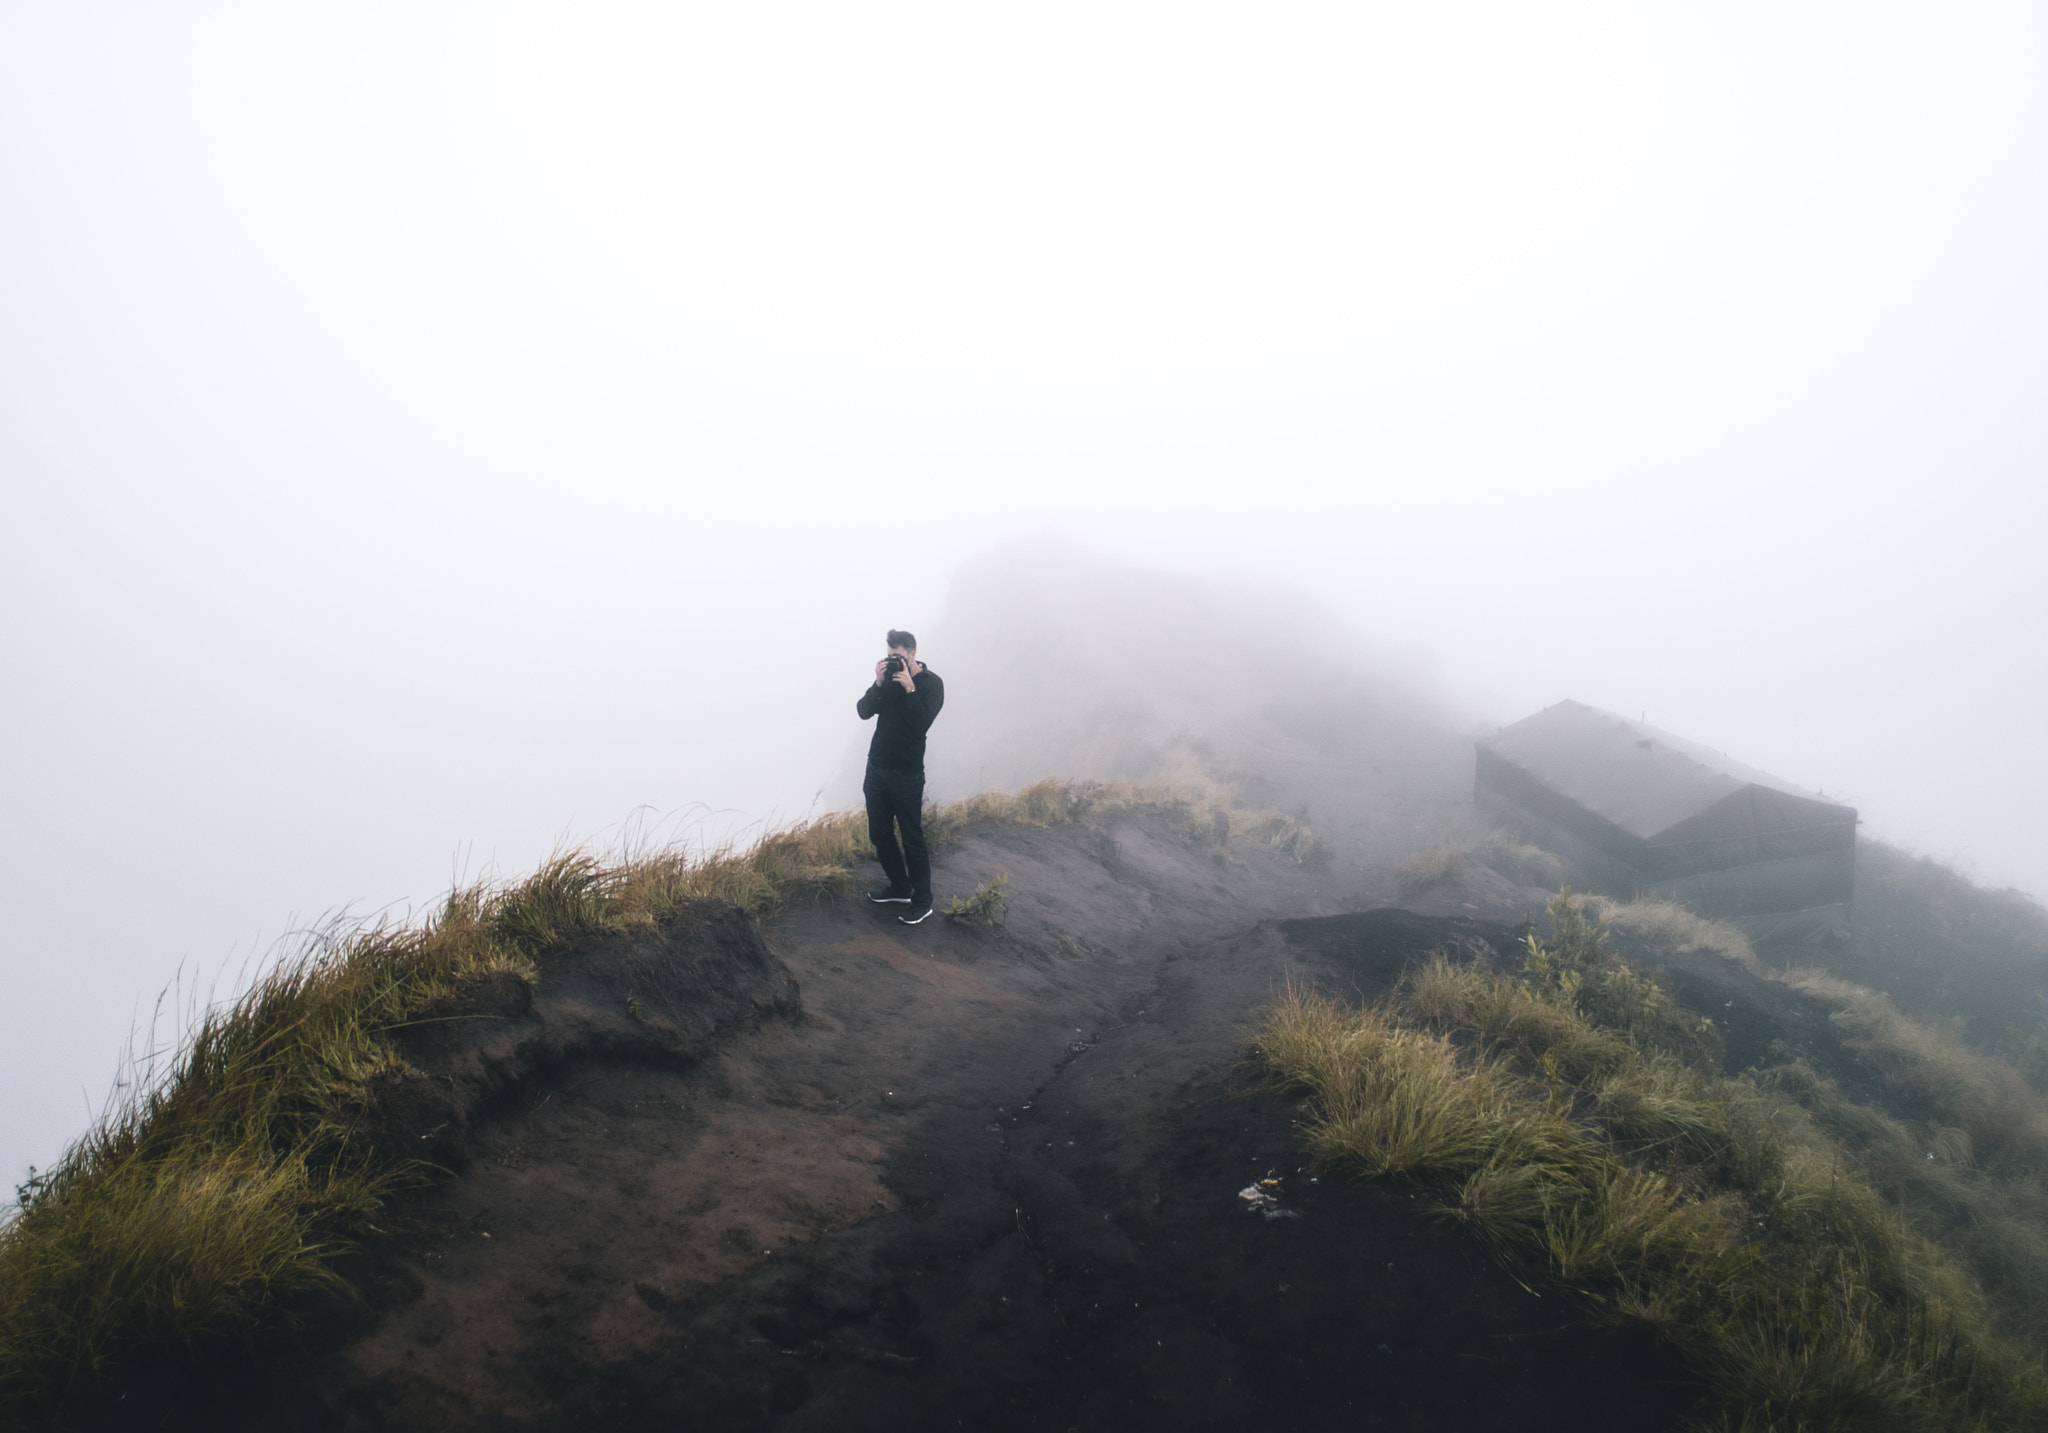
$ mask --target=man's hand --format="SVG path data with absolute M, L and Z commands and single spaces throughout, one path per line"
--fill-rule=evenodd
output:
M 886 675 L 887 657 L 876 662 L 873 686 L 878 688 L 883 684 Z
M 903 669 L 894 674 L 894 680 L 907 692 L 914 692 L 914 671 L 917 660 L 913 657 L 905 657 Z

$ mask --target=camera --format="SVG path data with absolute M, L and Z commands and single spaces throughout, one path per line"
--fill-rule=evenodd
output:
M 885 676 L 891 677 L 905 670 L 905 660 L 899 655 L 891 653 L 886 660 L 885 669 Z

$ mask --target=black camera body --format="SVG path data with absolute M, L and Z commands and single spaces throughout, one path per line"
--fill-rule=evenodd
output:
M 905 670 L 906 663 L 903 657 L 892 653 L 887 657 L 885 665 L 885 677 L 891 677 Z

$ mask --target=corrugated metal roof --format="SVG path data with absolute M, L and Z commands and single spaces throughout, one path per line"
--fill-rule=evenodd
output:
M 1646 840 L 1748 788 L 1758 787 L 1843 810 L 1845 820 L 1855 817 L 1850 808 L 1660 729 L 1568 699 L 1512 725 L 1478 744 L 1631 835 Z

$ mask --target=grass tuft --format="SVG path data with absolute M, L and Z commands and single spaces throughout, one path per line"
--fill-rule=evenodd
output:
M 1713 954 L 1733 962 L 1753 974 L 1766 973 L 1750 941 L 1738 929 L 1728 923 L 1700 917 L 1676 902 L 1643 898 L 1623 902 L 1608 897 L 1586 897 L 1589 911 L 1608 929 L 1636 937 L 1655 948 L 1673 955 Z
M 379 1159 L 361 1122 L 368 1082 L 401 1064 L 387 1034 L 480 975 L 496 971 L 531 974 L 527 934 L 543 919 L 561 919 L 565 892 L 574 910 L 582 877 L 553 861 L 531 881 L 492 892 L 474 888 L 451 895 L 438 917 L 416 928 L 336 925 L 319 932 L 239 999 L 204 1013 L 166 1069 L 140 1069 L 131 1099 L 111 1111 L 56 1164 L 20 1189 L 18 1214 L 0 1229 L 0 1403 L 52 1407 L 95 1384 L 124 1350 L 139 1344 L 185 1344 L 242 1327 L 283 1293 L 332 1284 L 331 1266 L 393 1190 L 425 1178 L 422 1166 Z
M 953 897 L 944 914 L 947 919 L 970 921 L 991 929 L 1003 923 L 1006 917 L 1008 873 L 1000 873 L 979 887 L 968 897 Z
M 1417 852 L 1401 860 L 1393 869 L 1393 878 L 1397 892 L 1403 898 L 1412 898 L 1442 886 L 1462 884 L 1467 878 L 1471 867 L 1464 853 L 1452 847 L 1438 847 Z
M 1554 890 L 1575 880 L 1577 873 L 1572 864 L 1548 849 L 1518 840 L 1504 829 L 1469 814 L 1442 826 L 1433 845 L 1415 852 L 1397 864 L 1393 872 L 1396 889 L 1402 898 L 1411 898 L 1442 885 L 1455 885 L 1468 879 L 1473 866 L 1483 866 L 1518 885 Z

